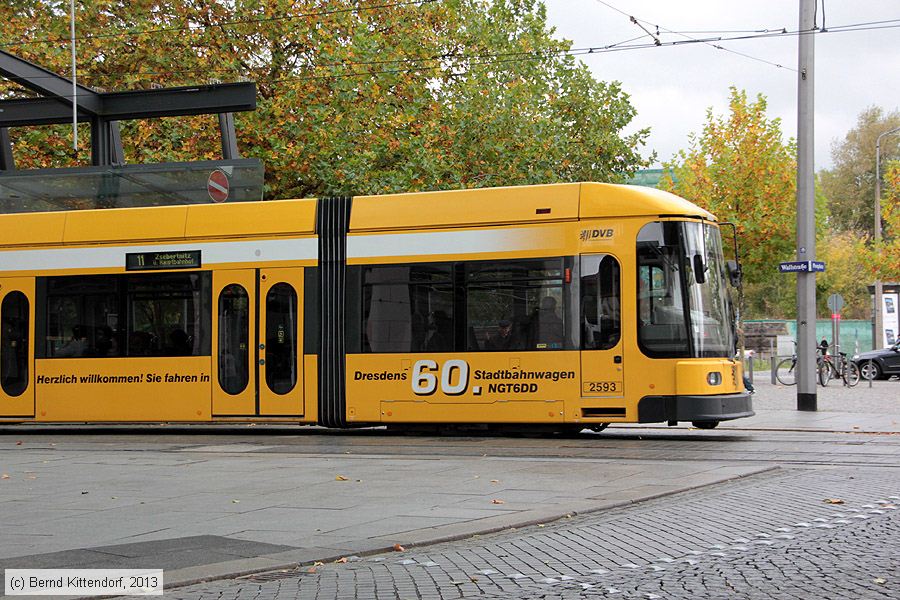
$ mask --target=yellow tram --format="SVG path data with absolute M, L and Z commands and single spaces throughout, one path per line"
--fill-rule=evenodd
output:
M 725 259 L 715 216 L 676 196 L 648 188 L 592 183 L 580 183 L 375 196 L 66 211 L 0 215 L 0 422 L 290 422 L 328 426 L 442 424 L 482 426 L 517 424 L 599 429 L 616 422 L 692 422 L 702 427 L 753 414 L 736 351 L 733 294 L 737 267 Z

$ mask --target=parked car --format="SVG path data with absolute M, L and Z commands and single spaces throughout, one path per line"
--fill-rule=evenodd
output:
M 889 378 L 894 375 L 900 375 L 900 340 L 890 347 L 861 353 L 853 356 L 853 361 L 858 365 L 862 377 L 866 379 L 884 379 Z

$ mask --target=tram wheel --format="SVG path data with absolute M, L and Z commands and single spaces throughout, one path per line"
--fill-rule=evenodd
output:
M 595 433 L 601 432 L 609 426 L 609 423 L 595 423 L 591 424 L 587 424 L 567 425 L 557 431 L 564 437 L 579 437 L 583 431 L 589 431 Z
M 694 428 L 701 429 L 707 429 L 707 430 L 716 428 L 719 424 L 719 421 L 713 420 L 707 421 L 693 421 L 692 424 Z
M 586 427 L 591 431 L 597 433 L 601 432 L 606 429 L 609 425 L 609 423 L 599 423 Z

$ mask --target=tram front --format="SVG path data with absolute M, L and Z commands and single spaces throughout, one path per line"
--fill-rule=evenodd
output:
M 638 406 L 638 421 L 643 422 L 667 422 L 671 425 L 688 421 L 701 428 L 714 428 L 719 422 L 753 415 L 750 393 L 744 389 L 742 365 L 736 358 L 736 322 L 729 269 L 724 258 L 719 228 L 710 222 L 668 220 L 646 223 L 637 235 L 637 344 L 641 355 L 656 375 L 645 380 L 654 382 L 643 391 Z

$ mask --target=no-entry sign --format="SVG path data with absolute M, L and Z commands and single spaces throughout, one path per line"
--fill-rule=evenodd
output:
M 213 202 L 223 202 L 228 198 L 229 192 L 229 182 L 227 174 L 220 169 L 216 169 L 208 176 L 207 188 L 209 196 Z

